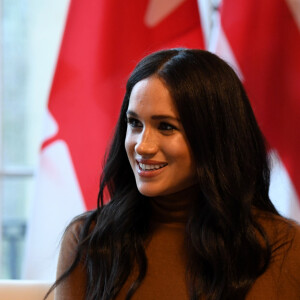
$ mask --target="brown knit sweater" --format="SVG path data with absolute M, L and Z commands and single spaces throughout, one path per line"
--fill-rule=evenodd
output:
M 186 204 L 184 203 L 158 202 L 153 201 L 153 205 L 155 213 L 154 222 L 155 227 L 153 236 L 146 246 L 146 253 L 148 261 L 148 270 L 144 280 L 132 298 L 132 300 L 189 300 L 185 277 L 184 233 L 186 218 Z M 286 219 L 257 213 L 257 218 L 268 234 L 273 250 L 272 262 L 266 272 L 257 279 L 247 296 L 246 300 L 300 300 L 300 226 Z M 65 281 L 55 289 L 55 300 L 83 300 L 86 283 L 86 272 L 83 266 L 79 265 Z M 61 275 L 73 260 L 80 229 L 80 223 L 75 223 L 69 229 L 65 235 L 62 243 L 58 266 L 57 275 Z M 134 275 L 129 277 L 116 299 L 117 300 L 125 299 L 125 295 L 133 280 Z M 288 242 L 283 247 L 275 248 L 284 241 Z

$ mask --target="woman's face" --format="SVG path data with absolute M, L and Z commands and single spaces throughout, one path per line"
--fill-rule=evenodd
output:
M 195 180 L 195 167 L 187 140 L 179 116 L 169 92 L 167 88 L 159 78 L 153 76 L 146 79 L 142 80 L 135 85 L 130 96 L 127 114 L 127 130 L 125 142 L 125 146 L 128 158 L 135 176 L 137 187 L 141 194 L 151 197 L 169 195 L 178 192 L 194 184 Z

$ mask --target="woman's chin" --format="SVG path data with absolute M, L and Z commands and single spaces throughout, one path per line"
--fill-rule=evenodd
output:
M 142 189 L 138 189 L 140 193 L 144 196 L 149 197 L 156 197 L 160 195 L 161 194 L 156 191 L 151 190 L 147 189 L 140 188 Z

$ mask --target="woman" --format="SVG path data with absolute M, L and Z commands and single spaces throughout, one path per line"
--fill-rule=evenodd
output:
M 66 231 L 62 244 L 58 268 L 58 279 L 56 283 L 56 299 L 144 299 L 211 299 L 300 299 L 300 230 L 298 225 L 280 216 L 270 201 L 268 194 L 270 174 L 265 142 L 256 121 L 242 84 L 232 69 L 217 56 L 203 50 L 173 49 L 153 53 L 142 60 L 136 67 L 128 81 L 119 119 L 102 175 L 97 210 L 84 214 L 73 221 Z M 103 206 L 103 197 L 108 191 L 111 201 Z

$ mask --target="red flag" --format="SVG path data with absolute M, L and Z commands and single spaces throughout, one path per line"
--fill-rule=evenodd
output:
M 28 245 L 37 243 L 39 235 L 36 228 L 55 236 L 62 231 L 68 219 L 83 210 L 95 208 L 96 204 L 101 166 L 108 141 L 112 135 L 124 93 L 126 80 L 137 62 L 144 56 L 155 50 L 172 47 L 204 48 L 197 4 L 197 0 L 129 0 L 125 1 L 95 0 L 71 0 L 66 26 L 49 99 L 49 112 L 48 117 L 50 128 L 48 135 L 42 146 L 39 182 L 38 201 L 35 205 L 35 220 L 29 231 Z M 45 247 L 38 251 L 28 247 L 27 265 L 36 265 L 33 261 L 45 261 Z M 41 272 L 33 271 L 26 272 L 28 278 L 51 278 L 52 274 L 40 276 Z M 52 224 L 45 227 L 45 216 L 46 212 L 60 227 L 58 232 Z M 43 259 L 30 260 L 31 253 L 41 258 L 40 252 L 43 252 Z M 52 238 L 50 242 L 55 243 L 56 239 Z M 51 257 L 48 249 L 47 255 Z
M 154 50 L 164 47 L 184 46 L 189 47 L 203 47 L 198 10 L 196 1 L 191 0 L 181 1 L 147 1 L 143 0 L 119 1 L 86 1 L 74 0 L 71 4 L 66 29 L 49 100 L 49 109 L 59 126 L 58 133 L 44 143 L 43 148 L 59 139 L 64 140 L 68 145 L 87 209 L 95 208 L 98 188 L 99 173 L 106 146 L 117 118 L 124 91 L 126 79 L 136 63 L 146 54 Z
M 248 0 L 244 1 L 224 0 L 220 10 L 222 31 L 227 39 L 227 50 L 231 48 L 231 56 L 235 61 L 243 77 L 244 83 L 260 126 L 272 148 L 275 149 L 287 170 L 297 194 L 300 195 L 300 162 L 298 158 L 300 150 L 300 27 L 297 27 L 296 15 L 293 6 L 289 6 L 287 1 L 281 0 Z M 222 47 L 218 47 L 218 53 L 222 53 Z

